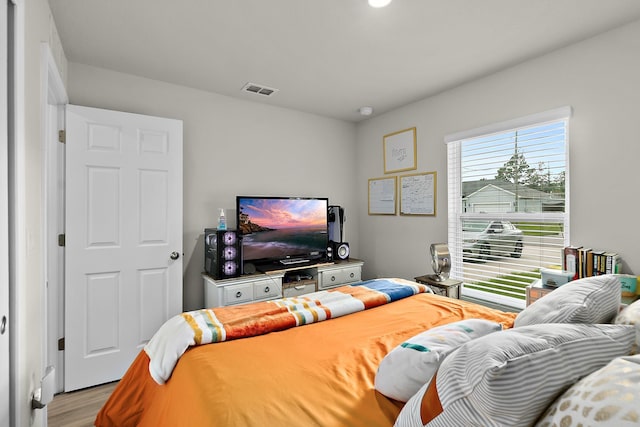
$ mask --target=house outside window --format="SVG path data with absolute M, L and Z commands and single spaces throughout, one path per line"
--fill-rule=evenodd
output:
M 562 264 L 562 249 L 569 241 L 568 128 L 571 111 L 570 106 L 447 136 L 448 168 L 448 239 L 452 261 L 451 276 L 463 282 L 462 295 L 485 300 L 517 308 L 525 307 L 525 287 L 540 278 L 541 268 L 559 268 Z

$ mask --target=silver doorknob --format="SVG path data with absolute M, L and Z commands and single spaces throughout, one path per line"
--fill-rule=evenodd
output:
M 170 258 L 173 260 L 175 260 L 179 258 L 180 254 L 178 252 L 174 251 L 170 254 Z

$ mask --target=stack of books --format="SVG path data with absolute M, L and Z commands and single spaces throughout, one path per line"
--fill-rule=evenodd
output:
M 621 257 L 616 252 L 595 250 L 578 246 L 568 246 L 563 249 L 563 270 L 574 272 L 573 280 L 585 277 L 595 276 L 605 274 L 617 274 L 621 273 Z

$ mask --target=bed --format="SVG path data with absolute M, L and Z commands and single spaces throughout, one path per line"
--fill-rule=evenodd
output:
M 439 373 L 406 403 L 389 397 L 376 390 L 376 377 L 383 361 L 413 337 L 463 319 L 484 319 L 498 324 L 506 330 L 512 328 L 518 315 L 459 300 L 433 294 L 423 285 L 400 279 L 382 279 L 334 289 L 331 297 L 342 295 L 363 301 L 362 309 L 336 310 L 324 319 L 303 320 L 304 325 L 283 325 L 269 320 L 271 330 L 243 320 L 240 328 L 250 336 L 243 338 L 233 335 L 219 342 L 204 345 L 207 340 L 200 336 L 201 345 L 189 345 L 184 351 L 169 349 L 161 357 L 155 351 L 141 351 L 97 416 L 95 426 L 188 426 L 195 425 L 218 426 L 353 426 L 382 427 L 426 424 L 424 404 L 428 386 L 446 376 Z M 253 307 L 253 303 L 245 306 L 212 309 L 215 318 L 228 326 Z M 621 355 L 630 353 L 634 333 L 627 331 L 616 349 Z M 388 295 L 388 283 L 411 289 L 408 295 Z M 153 361 L 161 363 L 175 356 L 175 363 L 169 360 L 170 369 L 164 374 L 151 366 Z M 441 395 L 436 410 L 447 413 L 449 404 Z M 308 301 L 325 298 L 329 293 L 323 290 L 322 295 L 310 294 Z M 560 393 L 556 392 L 541 404 L 545 407 Z M 605 338 L 614 334 L 607 330 L 597 332 Z M 614 357 L 607 353 L 597 367 Z M 435 413 L 435 422 L 447 419 Z M 361 293 L 374 294 L 372 298 Z M 571 335 L 561 331 L 559 335 Z

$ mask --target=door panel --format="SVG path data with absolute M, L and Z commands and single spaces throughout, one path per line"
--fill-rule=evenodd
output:
M 65 342 L 65 392 L 119 379 L 142 348 L 164 321 L 182 311 L 182 259 L 171 259 L 171 252 L 182 253 L 182 125 L 180 121 L 77 106 L 67 106 L 66 181 L 67 185 L 66 218 Z
M 87 174 L 86 178 L 87 186 L 87 202 L 88 206 L 87 219 L 87 247 L 92 248 L 109 247 L 116 248 L 120 246 L 120 220 L 122 216 L 121 207 L 119 201 L 121 200 L 120 189 L 121 170 L 116 168 L 110 168 L 87 166 Z
M 95 356 L 119 350 L 118 310 L 119 290 L 121 288 L 120 273 L 114 273 L 87 274 L 86 279 L 84 301 L 83 307 L 86 308 L 86 347 L 83 353 L 87 356 Z
M 138 341 L 138 346 L 143 347 L 158 329 L 158 324 L 162 324 L 170 315 L 165 309 L 168 305 L 167 297 L 169 289 L 169 285 L 167 273 L 166 269 L 149 269 L 139 271 L 138 279 L 141 296 L 138 310 L 142 313 L 141 318 L 142 321 Z

